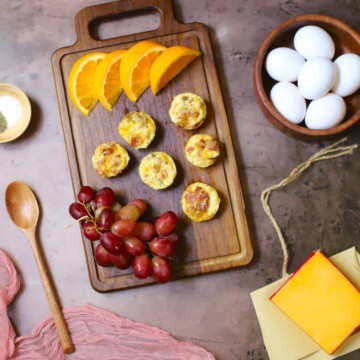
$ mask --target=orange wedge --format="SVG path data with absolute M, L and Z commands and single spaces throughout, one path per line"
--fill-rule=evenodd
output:
M 120 67 L 121 61 L 123 57 L 127 50 L 117 50 L 106 55 L 101 61 L 96 70 L 94 75 L 95 79 L 95 86 L 98 98 L 103 107 L 109 111 L 112 111 L 113 106 L 116 104 L 123 90 L 121 85 L 120 78 Z
M 120 66 L 120 78 L 124 91 L 131 101 L 136 102 L 142 94 L 150 85 L 150 70 L 151 66 L 155 60 L 162 52 L 166 50 L 166 47 L 155 42 L 149 41 L 142 41 L 129 49 L 123 57 Z
M 97 67 L 100 62 L 106 55 L 102 53 L 92 53 L 79 58 L 72 68 L 68 80 L 68 90 L 70 98 L 73 103 L 80 112 L 87 116 L 89 115 L 91 111 L 95 106 L 98 100 L 94 80 L 94 75 Z
M 150 75 L 151 89 L 154 95 L 155 95 L 169 82 L 175 77 L 197 57 L 201 55 L 200 51 L 190 48 L 182 46 L 175 46 L 167 49 L 159 56 L 155 60 L 150 70 Z

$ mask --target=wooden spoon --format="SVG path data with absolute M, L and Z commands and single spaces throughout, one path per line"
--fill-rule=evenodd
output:
M 59 304 L 54 291 L 44 259 L 36 239 L 36 227 L 39 216 L 39 209 L 37 201 L 31 189 L 25 184 L 21 182 L 16 181 L 8 185 L 6 192 L 6 205 L 9 215 L 12 220 L 27 236 L 30 242 L 38 268 L 54 320 L 58 334 L 63 350 L 66 354 L 72 354 L 75 350 Z

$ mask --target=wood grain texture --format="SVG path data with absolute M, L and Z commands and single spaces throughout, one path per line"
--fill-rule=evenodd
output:
M 139 197 L 144 198 L 151 206 L 149 217 L 171 210 L 180 215 L 178 230 L 181 240 L 178 246 L 179 262 L 174 265 L 173 279 L 242 266 L 250 262 L 253 254 L 245 212 L 245 208 L 233 146 L 215 66 L 209 35 L 206 27 L 201 23 L 183 24 L 179 23 L 174 19 L 171 1 L 161 0 L 120 1 L 91 7 L 81 10 L 76 17 L 77 41 L 73 46 L 56 50 L 52 59 L 54 75 L 72 179 L 75 193 L 84 184 L 99 188 L 106 186 L 112 187 L 123 203 Z M 127 49 L 139 41 L 149 39 L 168 46 L 179 45 L 189 46 L 200 50 L 202 55 L 155 97 L 148 88 L 135 105 L 123 93 L 112 113 L 108 112 L 98 104 L 87 119 L 70 102 L 66 89 L 68 76 L 71 68 L 77 59 L 86 54 L 95 51 L 109 52 L 118 49 Z M 88 29 L 91 21 L 144 10 L 159 12 L 161 19 L 160 27 L 152 31 L 100 41 L 92 38 Z M 201 223 L 191 222 L 182 212 L 180 204 L 181 195 L 186 186 L 195 181 L 201 181 L 213 186 L 217 189 L 222 199 L 219 212 L 213 220 Z M 181 130 L 171 123 L 168 113 L 172 99 L 175 95 L 186 91 L 194 92 L 204 99 L 208 108 L 208 115 L 204 125 L 194 132 Z M 138 171 L 141 158 L 152 151 L 165 151 L 173 157 L 177 165 L 178 175 L 171 187 L 161 191 L 151 189 L 141 182 Z M 117 130 L 118 123 L 127 111 L 146 111 L 155 120 L 157 127 L 156 137 L 148 149 L 137 151 L 131 148 L 120 137 Z M 94 289 L 104 292 L 152 283 L 153 279 L 141 280 L 135 278 L 131 271 L 121 271 L 115 268 L 102 268 L 96 265 L 93 256 L 93 243 L 83 239 L 91 282 Z M 122 175 L 112 179 L 102 179 L 94 171 L 91 161 L 92 154 L 97 146 L 104 141 L 115 141 L 125 146 L 131 157 L 129 165 Z M 184 147 L 188 139 L 195 133 L 207 133 L 218 138 L 221 145 L 222 157 L 216 164 L 206 169 L 196 168 L 185 159 Z
M 25 234 L 28 236 L 34 256 L 42 282 L 54 321 L 61 345 L 65 354 L 71 354 L 75 352 L 75 349 L 66 323 L 59 303 L 54 290 L 47 267 L 35 236 L 35 229 L 28 230 L 24 230 Z
M 321 15 L 304 15 L 290 19 L 276 28 L 267 36 L 260 48 L 257 55 L 254 70 L 254 88 L 258 103 L 265 116 L 276 128 L 289 135 L 302 140 L 318 140 L 331 139 L 344 134 L 352 126 L 360 120 L 360 90 L 349 96 L 344 98 L 347 108 L 345 119 L 342 123 L 330 129 L 322 130 L 313 130 L 306 127 L 292 123 L 279 114 L 271 102 L 269 96 L 271 88 L 275 85 L 276 81 L 270 78 L 265 69 L 264 64 L 266 56 L 272 49 L 283 46 L 293 48 L 293 41 L 296 31 L 303 26 L 314 25 L 321 27 L 329 33 L 334 41 L 335 45 L 335 54 L 334 59 L 345 53 L 351 53 L 360 54 L 360 34 L 352 28 L 341 21 L 329 16 Z
M 5 200 L 8 213 L 13 222 L 25 233 L 29 240 L 47 298 L 51 312 L 53 316 L 56 328 L 64 353 L 69 354 L 73 353 L 75 349 L 57 297 L 51 279 L 50 274 L 48 269 L 42 252 L 36 237 L 36 230 L 39 217 L 39 207 L 35 196 L 31 189 L 24 183 L 16 181 L 7 186 Z

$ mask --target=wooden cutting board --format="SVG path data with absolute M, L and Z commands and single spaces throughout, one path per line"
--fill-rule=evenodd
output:
M 75 20 L 76 24 L 77 40 L 74 45 L 57 50 L 53 55 L 52 61 L 55 83 L 74 190 L 78 191 L 82 185 L 89 185 L 97 189 L 107 186 L 113 188 L 123 204 L 135 198 L 144 198 L 151 206 L 149 217 L 159 215 L 170 209 L 180 216 L 178 230 L 181 240 L 178 245 L 177 252 L 179 259 L 173 266 L 173 279 L 238 267 L 249 263 L 253 254 L 245 212 L 245 208 L 232 141 L 216 70 L 208 30 L 204 25 L 199 23 L 181 24 L 174 18 L 171 1 L 163 0 L 134 0 L 132 1 L 119 1 L 85 8 L 78 13 Z M 109 52 L 119 49 L 127 49 L 139 41 L 149 39 L 168 46 L 183 45 L 198 49 L 203 54 L 170 83 L 155 97 L 148 88 L 135 105 L 123 94 L 111 113 L 98 104 L 89 117 L 85 117 L 72 105 L 67 92 L 67 81 L 71 68 L 77 59 L 91 52 Z M 157 12 L 161 19 L 159 28 L 155 30 L 106 40 L 97 40 L 92 37 L 89 30 L 92 22 L 104 20 L 112 17 L 145 12 Z M 196 181 L 202 181 L 216 188 L 221 198 L 220 210 L 214 219 L 200 223 L 191 222 L 183 213 L 180 204 L 181 195 L 187 185 Z M 153 190 L 141 182 L 138 172 L 138 167 L 142 157 L 153 151 L 165 151 L 173 157 L 177 165 L 178 173 L 176 180 L 170 188 L 160 191 Z M 181 130 L 171 123 L 168 113 L 172 99 L 177 94 L 188 91 L 200 95 L 207 103 L 208 115 L 204 124 L 195 132 Z M 83 238 L 84 245 L 91 283 L 94 289 L 102 292 L 133 287 L 151 283 L 154 279 L 139 280 L 130 271 L 121 271 L 116 268 L 103 268 L 96 265 L 93 254 L 95 244 Z M 156 121 L 157 131 L 155 139 L 148 149 L 140 151 L 133 150 L 120 137 L 117 130 L 118 123 L 128 111 L 146 111 Z M 129 152 L 131 159 L 129 166 L 122 175 L 111 179 L 102 179 L 95 172 L 92 166 L 91 158 L 96 147 L 105 141 L 115 141 L 123 145 Z M 222 157 L 212 166 L 206 169 L 196 168 L 185 159 L 184 148 L 188 138 L 195 133 L 206 133 L 218 138 L 221 146 Z

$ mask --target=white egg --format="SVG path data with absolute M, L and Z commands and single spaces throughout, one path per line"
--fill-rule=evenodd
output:
M 274 80 L 281 81 L 286 81 L 290 82 L 297 81 L 300 68 L 305 64 L 305 60 L 299 53 L 292 49 L 284 47 L 281 47 L 271 50 L 267 56 L 265 65 L 267 72 Z
M 318 99 L 311 102 L 308 107 L 305 119 L 305 123 L 308 128 L 313 129 L 320 130 L 325 129 L 329 129 L 341 123 L 345 116 L 346 112 L 346 106 L 345 102 L 342 97 L 334 93 L 330 93 Z
M 279 82 L 273 86 L 270 92 L 270 98 L 273 104 L 276 109 L 283 117 L 291 122 L 296 124 L 300 123 L 304 119 L 306 112 L 306 104 L 305 99 L 301 96 L 297 87 L 293 84 L 289 82 Z
M 335 67 L 334 63 L 327 59 L 322 57 L 319 57 L 308 60 L 300 70 L 298 80 L 298 86 L 300 93 L 303 97 L 307 99 L 312 100 L 319 98 L 325 95 L 333 86 L 335 81 L 336 75 Z
M 332 59 L 335 53 L 335 46 L 333 41 L 330 35 L 326 31 L 321 28 L 317 26 L 310 25 L 300 28 L 296 33 L 294 39 L 294 46 L 297 51 L 306 59 L 310 59 L 316 57 L 324 57 L 328 59 Z
M 360 87 L 360 57 L 356 54 L 349 54 L 351 53 L 342 55 L 335 60 L 336 76 L 335 82 L 332 91 L 337 94 L 344 97 L 352 94 L 356 92 Z

